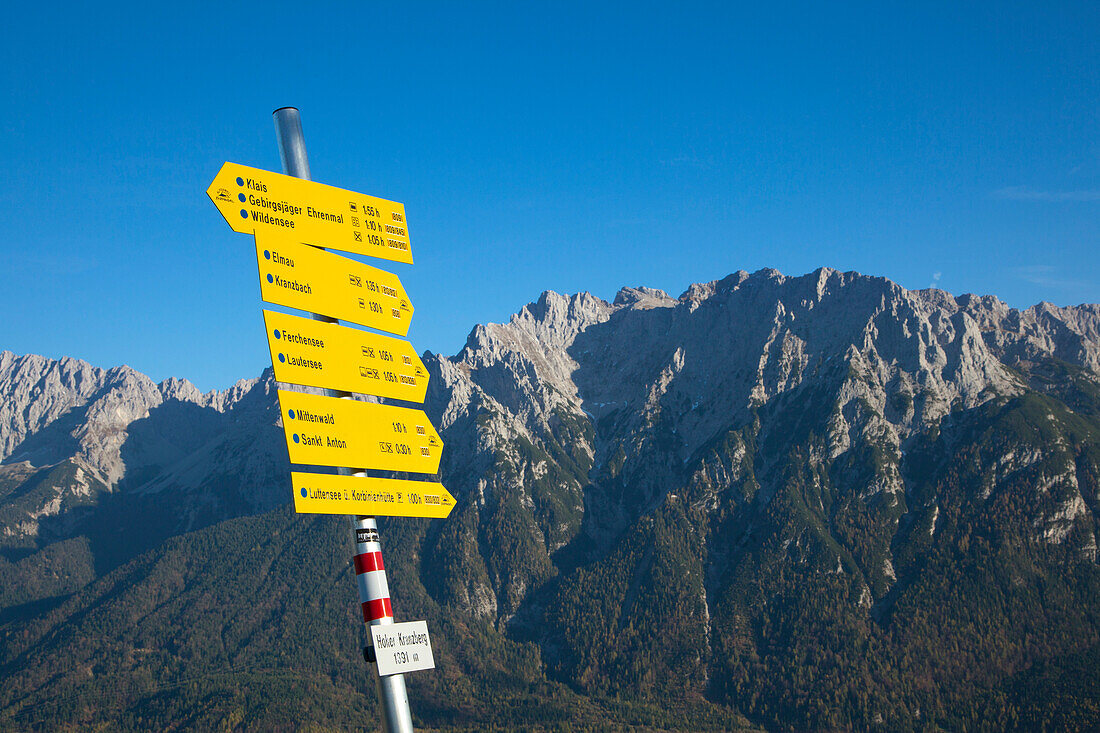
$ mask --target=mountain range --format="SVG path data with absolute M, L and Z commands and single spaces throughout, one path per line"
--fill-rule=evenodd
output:
M 677 298 L 650 288 L 623 288 L 610 303 L 591 295 L 546 292 L 503 324 L 476 325 L 457 356 L 423 355 L 431 377 L 424 407 L 446 444 L 438 476 L 459 502 L 448 519 L 380 521 L 397 620 L 428 619 L 439 668 L 409 676 L 414 716 L 421 728 L 640 729 L 1092 729 L 1100 725 L 1100 306 L 1010 308 L 995 297 L 906 290 L 886 279 L 824 268 L 796 278 L 765 269 L 692 286 Z M 183 379 L 155 383 L 137 371 L 0 351 L 0 651 L 0 729 L 348 729 L 377 720 L 361 646 L 347 519 L 294 514 L 272 373 L 205 395 Z

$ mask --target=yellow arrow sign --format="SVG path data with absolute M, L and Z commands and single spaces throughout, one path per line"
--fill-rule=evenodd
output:
M 280 313 L 263 310 L 276 381 L 394 398 L 412 402 L 424 402 L 429 374 L 409 342 L 356 329 Z
M 413 263 L 403 204 L 277 173 L 225 162 L 208 189 L 207 194 L 234 231 L 251 234 L 255 232 L 276 232 L 307 243 L 399 262 Z
M 438 470 L 443 444 L 437 432 L 422 410 L 361 402 L 354 400 L 278 390 L 283 425 L 291 463 L 299 464 L 366 468 L 423 473 L 434 473 Z
M 338 514 L 443 518 L 447 517 L 455 505 L 455 499 L 440 483 L 369 477 L 361 477 L 291 472 L 295 509 L 297 513 Z
M 369 265 L 276 235 L 256 233 L 256 249 L 262 299 L 267 302 L 307 311 L 404 336 L 408 331 L 414 310 L 406 292 L 397 276 Z

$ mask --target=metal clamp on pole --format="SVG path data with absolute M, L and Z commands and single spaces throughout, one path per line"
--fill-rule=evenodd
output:
M 371 625 L 388 625 L 394 622 L 375 517 L 352 517 L 356 551 L 354 558 L 357 583 L 364 621 Z M 311 180 L 310 171 L 298 108 L 284 107 L 275 110 L 273 114 L 284 172 L 291 176 Z M 388 733 L 412 733 L 413 729 L 404 676 L 400 674 L 383 676 L 375 674 L 382 713 L 384 730 Z M 324 389 L 326 396 L 352 399 L 351 392 Z M 366 476 L 365 471 L 356 471 L 350 468 L 339 468 L 340 475 Z M 375 655 L 372 646 L 364 650 L 364 657 L 370 662 Z M 313 319 L 335 323 L 339 321 L 312 313 Z

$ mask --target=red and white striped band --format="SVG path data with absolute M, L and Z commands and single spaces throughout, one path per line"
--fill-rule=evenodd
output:
M 393 617 L 389 589 L 379 544 L 373 542 L 359 544 L 356 549 L 363 549 L 365 545 L 375 545 L 370 551 L 361 552 L 354 557 L 354 563 L 357 576 L 357 581 L 364 622 L 369 623 Z

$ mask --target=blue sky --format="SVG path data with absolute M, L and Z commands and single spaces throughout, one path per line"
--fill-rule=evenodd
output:
M 258 374 L 268 362 L 251 238 L 231 232 L 204 192 L 224 160 L 280 171 L 271 112 L 284 104 L 300 107 L 314 180 L 405 203 L 416 263 L 411 266 L 374 263 L 400 275 L 417 309 L 409 336 L 417 350 L 454 354 L 475 322 L 502 321 L 545 289 L 611 298 L 623 285 L 647 285 L 678 295 L 691 283 L 769 266 L 796 276 L 823 265 L 888 277 L 905 287 L 992 294 L 1021 309 L 1044 299 L 1062 305 L 1100 301 L 1100 7 L 1092 3 L 741 4 L 737 3 L 356 3 L 341 4 L 118 4 L 113 7 L 17 3 L 0 32 L 0 164 L 0 258 L 4 263 L 0 350 L 82 358 L 104 368 L 125 363 L 155 378 L 186 377 L 206 391 Z

